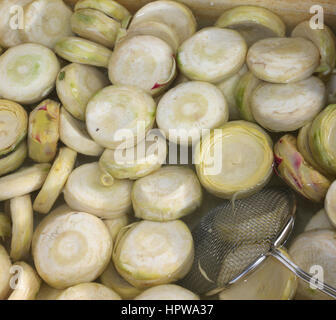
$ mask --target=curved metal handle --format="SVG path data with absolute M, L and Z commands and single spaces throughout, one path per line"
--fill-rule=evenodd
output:
M 270 252 L 269 254 L 276 258 L 277 259 L 296 275 L 304 281 L 309 284 L 313 281 L 316 283 L 316 289 L 326 294 L 334 299 L 336 299 L 336 289 L 314 278 L 300 268 L 286 257 L 281 251 L 274 247 Z

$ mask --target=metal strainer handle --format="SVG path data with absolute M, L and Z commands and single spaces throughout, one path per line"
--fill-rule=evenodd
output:
M 332 287 L 327 284 L 322 282 L 310 275 L 304 271 L 285 256 L 281 251 L 274 247 L 273 247 L 269 254 L 277 259 L 302 280 L 309 284 L 313 283 L 317 290 L 318 290 L 326 294 L 335 299 L 336 299 L 336 289 Z

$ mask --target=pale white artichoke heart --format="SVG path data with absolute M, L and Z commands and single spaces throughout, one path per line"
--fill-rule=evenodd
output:
M 202 199 L 202 191 L 201 186 L 194 171 L 186 167 L 178 166 L 166 166 L 147 176 L 136 181 L 132 190 L 132 202 L 136 217 L 143 219 L 155 221 L 166 221 L 178 219 L 193 212 L 197 208 L 201 205 Z
M 230 28 L 238 31 L 244 38 L 249 46 L 250 46 L 257 41 L 263 39 L 278 36 L 285 36 L 286 32 L 286 26 L 279 16 L 268 9 L 256 6 L 242 5 L 225 11 L 218 19 L 215 24 L 215 26 L 223 28 Z
M 172 82 L 176 74 L 176 65 L 172 48 L 164 41 L 156 37 L 148 35 L 138 35 L 124 40 L 116 47 L 110 58 L 108 68 L 109 78 L 112 83 L 116 85 L 132 85 L 141 88 L 150 94 L 154 95 L 160 92 Z
M 24 42 L 37 43 L 53 49 L 53 48 L 57 41 L 63 37 L 72 35 L 70 20 L 73 11 L 61 0 L 35 0 L 24 8 L 24 29 L 20 30 L 20 36 Z
M 40 276 L 47 284 L 57 289 L 63 289 L 80 283 L 93 281 L 103 272 L 111 258 L 112 246 L 112 241 L 108 230 L 103 222 L 98 218 L 88 213 L 59 211 L 48 215 L 38 226 L 34 234 L 32 246 L 32 251 L 35 265 Z
M 115 85 L 106 87 L 97 93 L 88 103 L 86 113 L 86 123 L 88 132 L 93 139 L 100 145 L 110 149 L 124 148 L 128 148 L 132 147 L 145 138 L 146 133 L 153 127 L 155 121 L 156 105 L 152 97 L 144 91 L 138 88 L 130 86 L 119 86 Z
M 191 10 L 186 6 L 182 4 L 172 1 L 156 1 L 147 4 L 137 11 L 133 18 L 131 22 L 130 27 L 131 28 L 136 24 L 146 21 L 153 21 L 162 22 L 171 27 L 175 31 L 179 38 L 179 42 L 180 44 L 187 39 L 193 35 L 196 31 L 197 25 L 196 20 Z
M 62 190 L 70 174 L 74 167 L 77 156 L 77 152 L 71 149 L 66 147 L 59 148 L 59 153 L 52 166 L 44 184 L 43 184 L 42 188 L 34 200 L 33 207 L 36 212 L 47 214 L 49 212 L 56 201 Z
M 235 74 L 227 79 L 217 84 L 217 87 L 221 90 L 225 97 L 228 104 L 229 110 L 229 119 L 232 120 L 236 120 L 240 119 L 240 113 L 238 108 L 237 105 L 235 97 L 235 90 L 239 81 L 244 74 L 248 71 L 246 64 L 244 64 L 242 68 Z
M 225 29 L 214 27 L 209 27 L 200 30 L 190 38 L 184 42 L 178 51 L 178 55 L 177 59 L 179 68 L 189 79 L 217 83 L 231 76 L 240 70 L 245 61 L 247 50 L 247 46 L 245 41 L 241 35 L 237 31 L 229 29 Z
M 64 198 L 69 207 L 75 210 L 87 212 L 106 219 L 117 218 L 128 212 L 131 208 L 131 191 L 133 183 L 129 180 L 114 180 L 114 183 L 110 186 L 102 184 L 100 180 L 101 171 L 97 162 L 88 163 L 76 168 L 70 175 L 64 189 Z
M 89 283 L 82 283 L 68 288 L 61 293 L 57 296 L 57 300 L 121 300 L 121 297 L 115 292 L 109 288 L 103 285 L 98 283 L 91 282 Z
M 325 199 L 324 206 L 327 216 L 330 222 L 335 229 L 336 227 L 336 185 L 335 181 L 334 181 L 329 188 Z
M 106 86 L 109 81 L 105 74 L 95 67 L 76 63 L 72 63 L 63 68 L 58 75 L 56 83 L 56 87 L 58 96 L 66 110 L 71 113 L 71 115 L 80 120 L 85 120 L 85 113 L 87 104 L 91 97 L 98 91 Z
M 102 284 L 110 288 L 116 292 L 124 299 L 129 300 L 127 299 L 132 299 L 139 295 L 142 291 L 129 283 L 123 278 L 121 277 L 115 268 L 113 263 L 111 260 L 109 264 L 107 267 L 100 277 L 100 280 Z
M 0 159 L 0 176 L 2 176 L 16 170 L 17 169 L 22 165 L 24 161 L 27 156 L 28 150 L 26 141 L 22 141 L 15 150 Z
M 294 263 L 296 264 L 305 271 L 313 275 L 318 279 L 334 287 L 336 286 L 336 272 L 335 268 L 336 250 L 336 234 L 334 230 L 310 230 L 312 231 L 305 232 L 296 237 L 290 246 L 289 253 Z M 332 298 L 311 287 L 311 285 L 306 283 L 300 279 L 295 299 L 321 300 L 332 299 Z
M 13 198 L 10 201 L 10 212 L 12 224 L 12 232 L 11 245 L 10 256 L 13 261 L 21 260 L 27 258 L 30 250 L 33 234 L 33 209 L 30 194 L 22 196 Z
M 127 32 L 127 37 L 131 37 L 137 35 L 150 35 L 159 38 L 169 44 L 173 51 L 176 52 L 179 46 L 179 37 L 175 30 L 170 26 L 162 22 L 147 20 L 140 22 L 131 25 Z
M 316 115 L 320 112 L 325 105 L 326 95 L 326 91 L 324 83 L 318 77 L 312 77 L 294 83 L 284 84 L 278 84 L 264 83 L 257 87 L 252 94 L 251 101 L 252 112 L 255 119 L 258 123 L 266 129 L 279 132 L 286 131 L 294 131 L 302 127 L 314 119 Z
M 332 230 L 335 229 L 331 223 L 329 219 L 325 209 L 322 209 L 313 215 L 313 216 L 309 221 L 306 226 L 304 230 L 305 232 L 308 231 L 318 229 L 328 229 Z
M 117 2 L 119 1 L 109 0 L 81 0 L 76 3 L 74 10 L 79 11 L 83 9 L 92 9 L 101 12 L 119 22 L 126 28 L 130 20 L 131 16 L 128 10 L 122 5 Z
M 28 120 L 28 116 L 26 110 L 20 105 L 14 102 L 0 99 L 0 156 L 7 154 L 16 149 L 19 143 L 25 138 L 27 134 Z
M 320 54 L 318 48 L 310 41 L 303 38 L 270 38 L 261 40 L 255 43 L 249 50 L 247 56 L 247 64 L 251 72 L 258 78 L 265 81 L 276 83 L 287 83 L 294 82 L 305 79 L 311 76 L 319 65 L 320 61 Z
M 0 300 L 2 300 L 6 298 L 9 292 L 10 288 L 10 279 L 12 275 L 10 271 L 12 264 L 9 256 L 5 248 L 0 244 L 0 271 L 1 269 L 0 276 Z
M 44 164 L 36 164 L 30 167 L 25 167 L 15 172 L 0 178 L 0 201 L 2 201 L 10 199 L 28 194 L 41 188 L 47 176 L 51 166 L 51 165 L 46 163 Z
M 86 128 L 85 123 L 78 120 L 71 116 L 71 114 L 62 106 L 60 113 L 60 139 L 65 145 L 81 154 L 92 156 L 99 156 L 104 152 L 104 148 L 98 144 L 91 138 L 87 132 Z
M 297 148 L 303 157 L 305 161 L 309 164 L 316 170 L 322 174 L 326 176 L 330 175 L 317 163 L 317 162 L 314 158 L 314 156 L 310 148 L 309 141 L 310 130 L 313 122 L 309 122 L 299 130 L 297 138 Z
M 220 90 L 214 85 L 209 83 L 197 81 L 189 81 L 169 90 L 160 100 L 158 106 L 156 120 L 159 128 L 164 131 L 167 138 L 173 142 L 185 145 L 191 145 L 197 143 L 200 139 L 203 133 L 203 129 L 213 129 L 219 127 L 228 121 L 229 113 L 228 105 L 224 96 Z
M 71 18 L 71 23 L 72 31 L 82 37 L 92 41 L 96 42 L 109 48 L 113 48 L 116 40 L 120 31 L 121 24 L 117 21 L 98 10 L 88 8 L 84 8 L 86 9 L 75 10 Z
M 268 257 L 255 271 L 221 292 L 219 295 L 219 300 L 286 300 L 293 299 L 296 291 L 298 282 L 296 276 L 287 268 L 274 257 Z M 282 252 L 287 255 L 286 251 Z
M 200 142 L 196 147 L 194 156 L 197 173 L 201 183 L 209 192 L 214 194 L 219 197 L 227 199 L 236 198 L 242 198 L 250 195 L 261 189 L 270 179 L 272 172 L 273 159 L 272 142 L 267 133 L 257 125 L 244 121 L 233 121 L 224 125 L 219 129 L 215 129 Z
M 122 229 L 119 235 L 113 251 L 113 260 L 116 268 L 120 275 L 133 285 L 139 288 L 144 288 L 162 284 L 172 283 L 184 277 L 189 271 L 193 262 L 194 254 L 194 250 L 193 239 L 190 231 L 186 224 L 179 220 L 164 222 L 140 221 Z
M 78 37 L 63 37 L 55 44 L 54 51 L 61 57 L 66 60 L 76 63 L 85 64 L 94 66 L 107 68 L 108 64 L 112 51 L 109 49 L 95 42 Z
M 34 0 L 2 0 L 0 3 L 0 14 L 1 18 L 0 23 L 0 45 L 6 48 L 16 46 L 23 42 L 20 36 L 20 26 L 21 28 L 25 25 L 22 25 L 22 19 L 17 19 L 20 14 L 18 10 L 22 9 L 23 7 Z
M 199 296 L 188 290 L 178 285 L 172 284 L 168 284 L 166 285 L 161 285 L 150 288 L 146 290 L 135 298 L 134 300 L 200 300 Z
M 37 102 L 41 100 L 49 94 L 54 87 L 57 75 L 60 69 L 60 64 L 55 54 L 48 48 L 38 44 L 27 43 L 8 49 L 5 53 L 0 56 L 0 96 L 10 100 L 25 104 L 29 104 Z
M 114 177 L 118 179 L 129 179 L 136 180 L 151 173 L 160 168 L 163 163 L 165 162 L 167 154 L 167 144 L 165 139 L 158 129 L 151 129 L 144 140 L 143 140 L 134 147 L 127 149 L 116 149 L 118 150 L 105 149 L 99 161 L 99 165 L 101 169 Z
M 257 78 L 249 70 L 240 78 L 234 93 L 236 102 L 240 115 L 242 119 L 248 121 L 255 122 L 252 112 L 251 107 L 251 96 L 254 90 L 260 85 L 261 81 Z
M 303 21 L 296 26 L 292 32 L 291 36 L 296 37 L 302 37 L 312 41 L 320 51 L 321 59 L 320 64 L 318 68 L 315 72 L 319 72 L 326 76 L 332 72 L 335 67 L 336 61 L 336 39 L 334 34 L 332 30 L 328 26 L 324 25 L 322 29 L 318 28 L 311 28 L 311 21 Z
M 16 288 L 13 290 L 7 300 L 34 300 L 39 290 L 41 284 L 41 280 L 34 268 L 33 268 L 28 264 L 22 261 L 13 264 L 12 271 L 16 273 L 11 275 L 14 279 L 13 280 L 17 277 Z

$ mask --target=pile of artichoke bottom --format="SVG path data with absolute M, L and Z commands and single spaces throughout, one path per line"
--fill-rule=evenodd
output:
M 297 192 L 297 198 L 308 198 L 308 206 L 325 207 L 319 211 L 285 251 L 302 269 L 312 273 L 311 266 L 321 266 L 326 283 L 336 287 L 336 181 L 336 93 L 336 57 L 335 36 L 330 28 L 312 29 L 308 21 L 303 21 L 290 32 L 279 17 L 267 9 L 250 6 L 235 7 L 222 13 L 215 25 L 200 29 L 190 9 L 175 1 L 156 1 L 147 4 L 132 16 L 126 8 L 112 0 L 72 0 L 73 8 L 61 0 L 7 0 L 0 3 L 0 202 L 0 299 L 20 300 L 75 299 L 182 299 L 195 300 L 203 298 L 175 283 L 189 273 L 194 257 L 194 246 L 191 229 L 201 214 L 220 201 L 247 198 L 269 184 L 286 184 Z M 224 290 L 213 299 L 327 299 L 322 294 L 299 281 L 294 275 L 271 256 L 252 274 Z M 22 6 L 24 22 L 21 28 L 13 28 L 11 24 L 12 5 Z M 186 162 L 173 157 L 175 145 L 175 155 L 189 156 Z

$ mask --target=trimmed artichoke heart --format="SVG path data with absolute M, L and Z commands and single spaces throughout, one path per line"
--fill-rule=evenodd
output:
M 221 198 L 227 199 L 236 198 L 242 198 L 250 195 L 261 189 L 269 180 L 272 173 L 273 161 L 272 142 L 269 136 L 262 128 L 255 124 L 244 121 L 233 121 L 224 125 L 220 128 L 212 130 L 210 134 L 203 138 L 197 146 L 195 150 L 195 161 L 197 173 L 201 183 L 209 192 Z
M 234 92 L 235 102 L 238 110 L 242 119 L 248 121 L 255 122 L 255 120 L 251 108 L 251 97 L 253 92 L 261 82 L 258 78 L 255 77 L 252 73 L 248 71 L 243 75 L 242 75 L 237 84 Z
M 278 132 L 283 132 L 294 131 L 304 126 L 315 118 L 325 105 L 326 92 L 324 83 L 316 77 L 312 77 L 293 83 L 283 84 L 262 83 L 253 91 L 250 104 L 254 118 L 261 126 L 268 130 Z
M 112 241 L 108 230 L 102 220 L 90 214 L 82 212 L 60 210 L 48 215 L 38 226 L 34 233 L 32 245 L 32 251 L 36 268 L 42 279 L 49 285 L 57 289 L 64 289 L 80 283 L 94 281 L 103 272 L 110 260 L 112 249 Z
M 320 64 L 315 71 L 324 74 L 322 75 L 327 75 L 331 73 L 335 67 L 336 61 L 336 47 L 335 36 L 332 31 L 328 26 L 324 25 L 322 29 L 318 28 L 314 29 L 310 27 L 310 21 L 303 21 L 294 28 L 291 35 L 293 37 L 300 37 L 305 38 L 312 41 L 316 45 L 320 52 L 321 58 Z
M 5 53 L 0 56 L 0 95 L 6 99 L 18 102 L 24 104 L 32 104 L 40 101 L 47 96 L 54 88 L 57 75 L 60 69 L 60 64 L 54 52 L 48 48 L 39 44 L 33 43 L 27 43 L 9 48 Z
M 247 64 L 251 72 L 258 78 L 262 80 L 274 83 L 287 83 L 296 82 L 308 78 L 314 73 L 320 62 L 320 54 L 318 48 L 310 41 L 303 38 L 291 38 L 280 37 L 276 38 L 269 38 L 261 40 L 252 45 L 247 54 Z
M 29 157 L 39 163 L 50 162 L 54 159 L 56 155 L 59 137 L 60 117 L 60 104 L 50 99 L 43 101 L 31 112 L 29 117 L 28 140 L 28 147 Z
M 169 45 L 164 41 L 156 37 L 148 35 L 138 35 L 126 39 L 120 42 L 112 54 L 108 64 L 109 78 L 114 85 L 129 85 L 136 86 L 144 90 L 151 95 L 156 95 L 163 91 L 174 79 L 176 75 L 176 64 L 173 51 Z
M 328 106 L 314 119 L 311 127 L 309 133 L 309 145 L 315 160 L 322 168 L 332 176 L 336 175 L 336 145 L 335 141 L 336 133 L 336 103 Z
M 87 104 L 91 97 L 101 89 L 108 85 L 109 82 L 107 76 L 101 71 L 94 67 L 75 63 L 71 63 L 63 68 L 58 75 L 56 83 L 57 94 L 64 107 L 71 115 L 80 120 L 85 120 L 85 113 Z
M 131 148 L 144 139 L 146 134 L 154 125 L 156 110 L 156 104 L 152 97 L 144 91 L 138 88 L 130 86 L 119 86 L 115 85 L 106 87 L 100 91 L 89 100 L 86 111 L 86 126 L 91 137 L 99 144 L 109 149 L 122 149 Z
M 202 190 L 196 175 L 191 169 L 178 166 L 166 166 L 147 176 L 136 181 L 132 190 L 132 202 L 136 217 L 143 219 L 155 221 L 166 221 L 178 219 L 193 212 L 197 208 L 201 205 L 202 199 Z
M 284 37 L 286 33 L 286 26 L 279 16 L 278 16 L 271 11 L 265 8 L 254 6 L 239 6 L 225 11 L 218 19 L 215 24 L 215 26 L 223 28 L 230 28 L 238 31 L 244 38 L 249 46 L 258 41 L 265 38 L 276 37 L 274 36 Z
M 64 189 L 64 198 L 66 202 L 72 209 L 93 214 L 105 219 L 118 218 L 131 210 L 131 197 L 132 181 L 126 179 L 122 180 L 115 179 L 112 185 L 103 185 L 100 179 L 101 173 L 102 173 L 97 162 L 92 162 L 80 166 L 73 170 L 68 179 Z
M 117 1 L 109 0 L 79 0 L 75 6 L 75 12 L 82 9 L 92 9 L 97 10 L 116 20 L 120 22 L 123 27 L 126 28 L 131 18 L 131 16 L 129 12 L 124 6 L 120 5 Z
M 192 236 L 190 231 L 186 225 L 181 221 L 175 220 L 176 221 L 162 222 L 142 221 L 123 228 L 120 232 L 113 251 L 113 259 L 116 269 L 125 280 L 138 288 L 144 288 L 156 285 L 174 282 L 184 277 L 189 271 L 193 262 L 194 254 L 194 249 Z
M 57 296 L 57 300 L 121 300 L 121 297 L 115 292 L 109 288 L 99 283 L 90 282 L 88 283 L 81 283 L 66 289 Z
M 28 121 L 28 117 L 27 113 L 24 108 L 20 105 L 14 102 L 0 99 L 0 156 L 5 155 L 13 151 L 26 136 L 27 135 Z
M 184 145 L 191 145 L 197 143 L 206 130 L 217 128 L 221 126 L 228 121 L 229 112 L 226 100 L 221 91 L 214 85 L 209 83 L 198 81 L 191 81 L 181 84 L 169 90 L 160 100 L 158 104 L 156 119 L 158 126 L 165 134 L 168 139 L 173 142 Z
M 29 43 L 37 43 L 53 49 L 57 41 L 61 38 L 67 36 L 72 36 L 70 21 L 72 11 L 63 1 L 57 0 L 33 0 L 24 9 L 24 28 L 20 30 L 20 36 L 23 41 Z
M 68 61 L 73 62 L 85 64 L 99 67 L 103 67 L 107 68 L 112 51 L 101 45 L 91 41 L 77 37 L 64 37 L 57 42 L 54 49 L 57 54 L 61 57 Z
M 74 12 L 71 18 L 71 26 L 73 31 L 80 36 L 87 39 L 98 43 L 109 48 L 113 48 L 117 39 L 118 34 L 121 26 L 120 23 L 109 17 L 103 13 L 97 10 L 91 9 L 81 9 Z
M 243 65 L 245 61 L 247 50 L 247 46 L 245 41 L 241 35 L 235 30 L 217 28 L 215 27 L 209 27 L 200 30 L 181 45 L 178 51 L 177 59 L 178 65 L 182 73 L 192 80 L 205 81 L 213 83 L 218 83 L 238 72 Z
M 191 10 L 186 6 L 180 3 L 173 1 L 155 1 L 147 4 L 138 10 L 131 21 L 130 28 L 139 23 L 146 21 L 151 21 L 162 22 L 171 27 L 175 31 L 179 38 L 179 44 L 192 36 L 196 31 L 197 25 L 196 20 Z
M 47 176 L 51 166 L 49 163 L 45 163 L 41 164 L 36 164 L 29 167 L 24 167 L 17 171 L 13 173 L 7 175 L 0 178 L 0 201 L 2 201 L 10 199 L 28 194 L 41 188 Z
M 159 38 L 169 44 L 175 54 L 179 46 L 179 39 L 178 35 L 175 30 L 170 26 L 162 22 L 147 20 L 144 21 L 140 22 L 131 25 L 127 32 L 126 37 L 131 37 L 137 35 L 150 35 Z
M 313 266 L 318 266 L 318 268 L 323 270 L 323 281 L 334 287 L 336 286 L 336 275 L 334 266 L 334 262 L 336 258 L 336 234 L 334 230 L 314 230 L 305 232 L 296 237 L 291 243 L 289 250 L 289 254 L 296 265 L 306 272 L 310 272 Z M 298 287 L 296 292 L 295 299 L 303 300 L 331 300 L 332 298 L 321 292 L 305 282 L 303 280 L 299 279 Z

